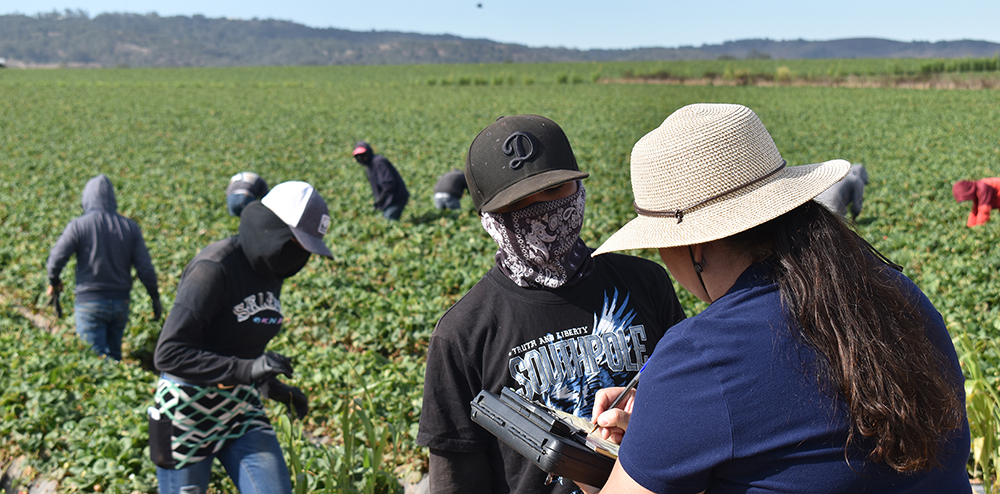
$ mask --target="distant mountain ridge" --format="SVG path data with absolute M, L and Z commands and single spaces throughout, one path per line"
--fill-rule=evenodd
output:
M 236 66 L 433 64 L 463 63 L 706 60 L 726 58 L 824 59 L 837 58 L 938 58 L 991 57 L 1000 54 L 1000 43 L 970 40 L 930 42 L 904 42 L 873 38 L 844 39 L 827 41 L 753 39 L 727 42 L 717 45 L 583 50 L 545 47 L 535 48 L 522 45 L 447 35 L 436 35 L 383 31 L 361 32 L 332 28 L 319 29 L 281 20 L 235 20 L 194 16 L 161 17 L 156 14 L 102 14 L 91 18 L 81 11 L 35 15 L 0 15 L 0 55 L 11 67 L 57 65 L 103 67 L 213 67 Z

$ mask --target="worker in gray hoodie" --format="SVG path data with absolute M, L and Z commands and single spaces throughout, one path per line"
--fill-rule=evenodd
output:
M 136 222 L 117 213 L 117 204 L 112 184 L 106 175 L 102 174 L 89 180 L 85 186 L 82 195 L 84 214 L 69 223 L 51 250 L 47 263 L 47 271 L 49 280 L 48 295 L 57 294 L 64 288 L 59 276 L 70 257 L 75 254 L 77 259 L 75 301 L 76 333 L 99 354 L 120 360 L 122 336 L 128 320 L 130 295 L 132 284 L 131 266 L 135 266 L 136 273 L 151 298 L 155 321 L 160 319 L 162 312 L 155 271 L 140 229 Z
M 862 210 L 864 189 L 869 182 L 867 171 L 862 164 L 853 164 L 848 174 L 842 179 L 817 196 L 815 200 L 834 213 L 846 218 L 848 207 L 853 221 L 859 216 Z

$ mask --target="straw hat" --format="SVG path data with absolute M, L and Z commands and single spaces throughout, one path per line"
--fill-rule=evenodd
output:
M 769 134 L 753 111 L 744 106 L 731 104 L 693 104 L 682 108 L 670 115 L 660 126 L 643 137 L 634 146 L 631 157 L 631 177 L 637 217 L 624 226 L 595 251 L 594 255 L 612 251 L 692 245 L 724 238 L 769 221 L 805 203 L 844 177 L 850 169 L 850 163 L 844 160 L 833 160 L 822 163 L 789 167 L 782 158 Z

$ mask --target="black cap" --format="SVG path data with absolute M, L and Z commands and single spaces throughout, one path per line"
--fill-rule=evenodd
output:
M 255 172 L 243 171 L 232 176 L 226 191 L 227 196 L 237 193 L 244 193 L 249 195 L 254 199 L 259 199 L 266 195 L 269 190 L 268 184 Z
M 478 212 L 494 212 L 533 194 L 569 181 L 585 178 L 589 175 L 580 171 L 568 140 L 561 128 L 550 119 L 536 115 L 503 116 L 479 133 L 470 146 L 466 161 L 465 174 L 471 197 Z

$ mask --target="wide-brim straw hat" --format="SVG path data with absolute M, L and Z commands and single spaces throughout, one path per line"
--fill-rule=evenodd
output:
M 850 168 L 850 162 L 840 159 L 805 165 L 788 167 L 756 113 L 744 106 L 732 104 L 693 104 L 677 110 L 635 144 L 631 157 L 631 180 L 637 217 L 624 226 L 595 251 L 593 255 L 614 251 L 671 247 L 698 244 L 728 237 L 771 220 L 807 202 L 845 176 Z

